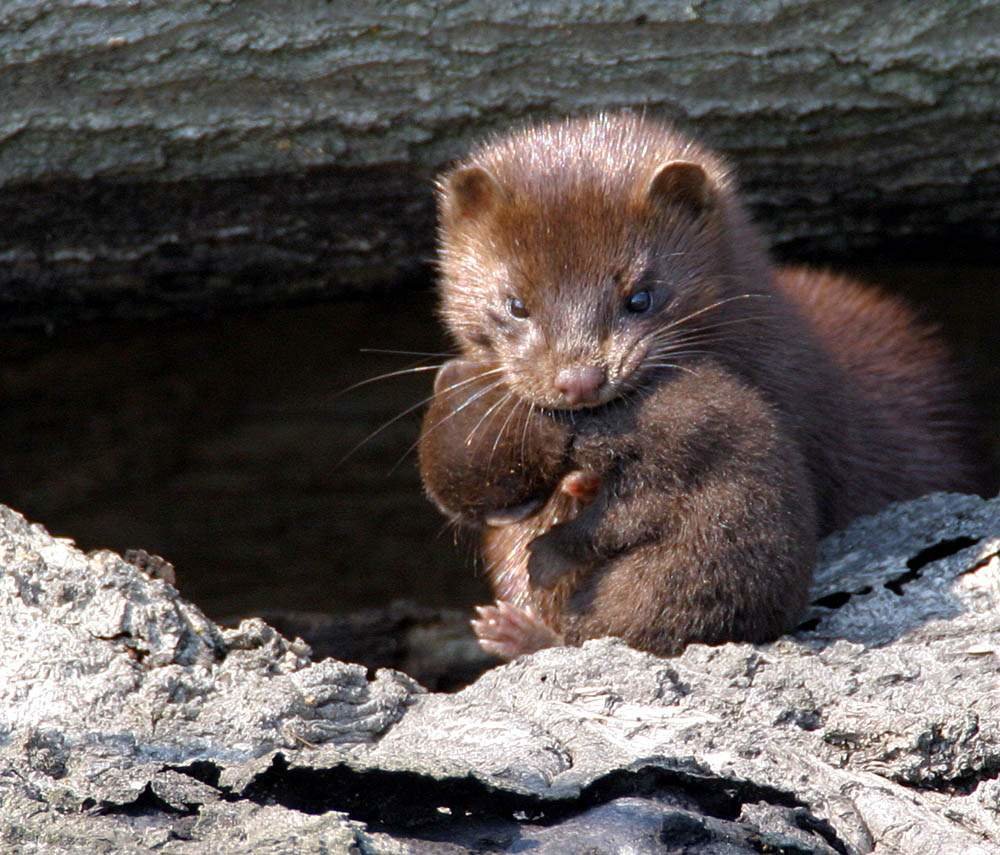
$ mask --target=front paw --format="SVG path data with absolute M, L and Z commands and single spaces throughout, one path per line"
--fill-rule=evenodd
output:
M 532 540 L 528 546 L 529 556 L 527 566 L 530 584 L 533 588 L 547 590 L 553 588 L 563 577 L 586 569 L 587 563 L 581 556 L 573 554 L 575 550 L 569 549 L 562 532 L 557 528 Z

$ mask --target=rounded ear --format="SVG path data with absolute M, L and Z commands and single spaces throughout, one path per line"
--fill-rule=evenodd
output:
M 685 161 L 671 161 L 660 166 L 650 181 L 647 190 L 647 198 L 656 206 L 664 209 L 671 208 L 681 208 L 693 216 L 700 216 L 712 207 L 714 200 L 714 189 L 707 174 L 699 164 Z
M 474 166 L 458 169 L 445 178 L 441 186 L 444 213 L 450 219 L 476 219 L 488 212 L 499 202 L 502 196 L 502 191 L 497 181 L 489 171 L 481 167 Z

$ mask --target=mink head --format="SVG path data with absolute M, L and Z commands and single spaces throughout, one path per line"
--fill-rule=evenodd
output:
M 548 408 L 570 409 L 600 405 L 643 385 L 711 345 L 713 327 L 723 319 L 726 304 L 747 288 L 732 231 L 746 229 L 726 168 L 717 158 L 661 124 L 626 115 L 594 117 L 527 129 L 483 146 L 439 180 L 441 309 L 447 327 L 466 357 L 499 365 L 510 388 L 524 399 Z

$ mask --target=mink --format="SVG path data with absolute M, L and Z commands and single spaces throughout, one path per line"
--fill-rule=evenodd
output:
M 613 634 L 653 654 L 673 655 L 692 642 L 766 641 L 793 627 L 806 606 L 818 539 L 887 503 L 937 490 L 976 491 L 981 471 L 970 453 L 970 420 L 945 347 L 902 301 L 843 277 L 802 268 L 775 268 L 740 200 L 732 171 L 720 157 L 660 122 L 626 115 L 604 115 L 531 127 L 484 144 L 442 177 L 439 183 L 441 314 L 462 356 L 442 368 L 420 439 L 420 468 L 428 494 L 449 517 L 482 533 L 482 552 L 497 604 L 481 607 L 474 626 L 484 648 L 505 659 L 546 646 Z

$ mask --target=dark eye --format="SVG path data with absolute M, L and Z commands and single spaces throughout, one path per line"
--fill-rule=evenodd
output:
M 507 301 L 507 309 L 510 315 L 518 319 L 525 319 L 529 317 L 529 313 L 523 301 L 515 297 L 510 297 Z
M 651 307 L 651 293 L 647 290 L 643 290 L 634 293 L 626 299 L 625 307 L 627 311 L 638 314 L 645 312 Z

